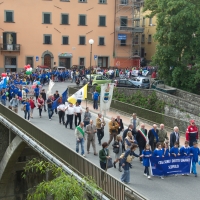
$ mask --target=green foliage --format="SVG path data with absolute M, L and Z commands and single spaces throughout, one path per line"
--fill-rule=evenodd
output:
M 47 161 L 34 158 L 27 163 L 24 169 L 24 174 L 23 172 L 22 177 L 28 180 L 30 175 L 34 174 L 39 173 L 44 176 L 47 172 L 51 174 L 52 176 L 51 180 L 44 180 L 33 188 L 29 189 L 28 191 L 28 195 L 27 199 L 30 200 L 36 200 L 34 199 L 40 200 L 47 199 L 47 197 L 51 197 L 51 199 L 58 200 L 84 200 L 85 189 L 85 184 L 80 183 L 72 176 L 67 175 L 61 168 Z M 94 180 L 89 177 L 85 178 L 86 183 L 90 185 L 93 190 L 97 189 L 97 187 L 94 181 Z M 94 191 L 91 191 L 92 195 L 94 194 Z
M 199 90 L 200 82 L 200 28 L 200 1 L 198 0 L 146 0 L 144 10 L 145 11 L 149 10 L 150 14 L 146 17 L 150 17 L 157 16 L 156 29 L 156 33 L 154 36 L 154 38 L 157 42 L 156 52 L 152 59 L 153 59 L 153 64 L 159 66 L 159 77 L 165 80 L 166 83 L 168 84 L 190 92 L 200 93 L 200 88 Z M 192 65 L 192 69 L 188 69 L 188 65 Z
M 116 87 L 113 94 L 113 99 L 119 100 L 119 101 L 135 105 L 136 106 L 140 107 L 157 112 L 164 113 L 165 102 L 162 101 L 157 98 L 156 93 L 154 90 L 150 95 L 146 96 L 141 93 L 141 91 L 137 91 L 137 92 L 129 96 L 125 95 L 124 93 L 120 93 Z
M 96 86 L 96 90 L 99 94 L 101 91 L 101 86 L 99 85 Z

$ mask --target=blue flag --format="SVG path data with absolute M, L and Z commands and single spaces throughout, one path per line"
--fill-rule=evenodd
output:
M 66 100 L 67 102 L 68 96 L 68 89 L 66 89 L 65 92 L 62 93 L 62 103 L 65 104 Z
M 59 96 L 52 104 L 52 108 L 53 110 L 58 107 L 59 103 L 58 105 L 58 101 L 60 98 Z
M 0 89 L 6 88 L 7 82 L 7 78 L 4 78 L 0 83 Z

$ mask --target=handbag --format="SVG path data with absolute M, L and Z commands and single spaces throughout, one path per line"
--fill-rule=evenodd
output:
M 107 159 L 107 169 L 114 167 L 113 166 L 112 158 L 108 158 L 110 159 Z
M 26 110 L 26 105 L 25 105 L 21 107 L 21 110 L 24 111 Z
M 131 163 L 134 157 L 135 156 L 128 155 L 126 159 L 126 162 Z

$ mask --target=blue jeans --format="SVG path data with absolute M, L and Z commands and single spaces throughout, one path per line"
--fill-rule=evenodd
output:
M 48 115 L 50 120 L 53 115 L 55 113 L 53 112 L 52 108 L 48 108 Z
M 196 162 L 193 162 L 192 160 L 192 172 L 195 174 L 197 174 L 196 169 Z
M 2 104 L 5 106 L 6 106 L 6 99 L 1 99 Z
M 130 181 L 130 171 L 128 170 L 124 170 L 123 174 L 121 176 L 121 181 L 125 183 L 129 183 Z
M 94 109 L 98 109 L 98 100 L 93 100 L 93 107 Z
M 78 142 L 78 140 L 76 140 L 76 152 L 79 153 L 79 143 L 81 146 L 81 155 L 85 154 L 84 153 L 84 138 L 80 138 Z
M 26 119 L 28 113 L 28 121 L 30 118 L 30 110 L 25 110 L 24 113 L 25 114 L 24 117 Z

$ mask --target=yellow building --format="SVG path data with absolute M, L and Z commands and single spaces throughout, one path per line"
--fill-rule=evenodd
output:
M 13 71 L 23 69 L 24 65 L 29 64 L 33 67 L 40 65 L 46 65 L 50 67 L 57 66 L 63 66 L 67 68 L 73 65 L 84 65 L 89 68 L 90 64 L 90 54 L 91 46 L 88 41 L 93 38 L 94 42 L 92 46 L 92 66 L 107 67 L 114 66 L 114 60 L 113 56 L 114 48 L 115 0 L 105 0 L 7 0 L 1 2 L 0 7 L 0 64 L 0 72 L 2 72 L 9 68 Z

